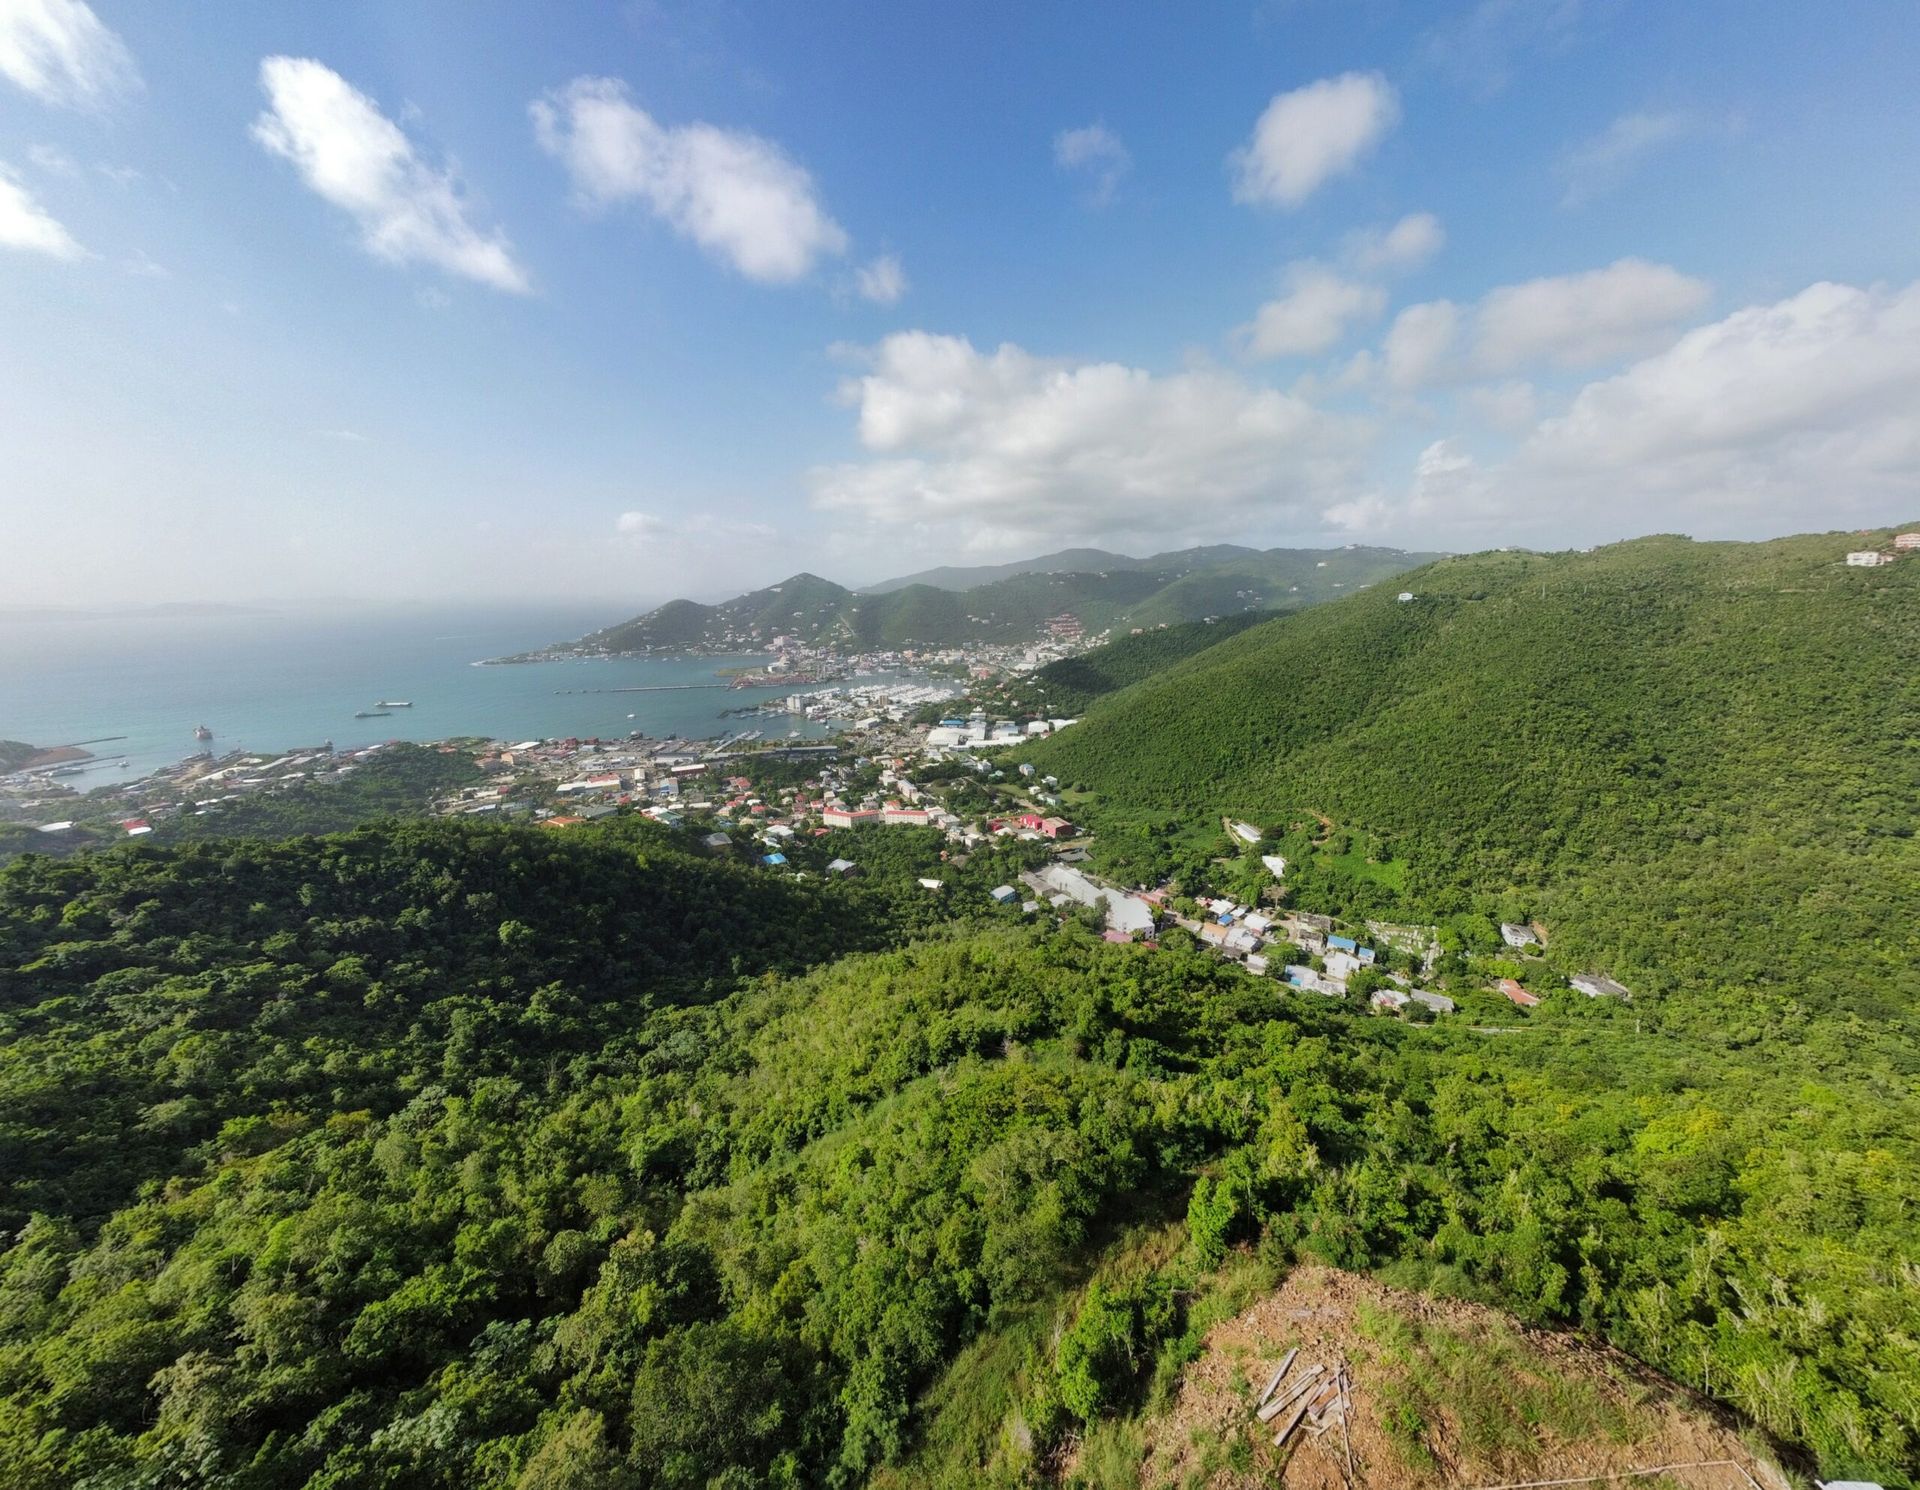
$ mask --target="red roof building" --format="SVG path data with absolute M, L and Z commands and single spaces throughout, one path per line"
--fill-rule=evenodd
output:
M 1530 1008 L 1536 1006 L 1541 1002 L 1540 998 L 1527 990 L 1513 978 L 1502 978 L 1497 985 L 1498 990 L 1517 1006 Z

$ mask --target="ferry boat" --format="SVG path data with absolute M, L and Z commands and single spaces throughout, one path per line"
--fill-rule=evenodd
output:
M 391 701 L 383 700 L 376 703 L 376 708 L 383 709 L 392 709 L 411 708 L 413 705 L 411 701 Z
M 383 709 L 357 711 L 353 717 L 357 719 L 364 719 L 378 717 L 388 717 L 391 711 Z
M 213 733 L 209 727 L 204 724 L 199 724 L 194 731 L 195 738 L 202 742 L 212 741 Z

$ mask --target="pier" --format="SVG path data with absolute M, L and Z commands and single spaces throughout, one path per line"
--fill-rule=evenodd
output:
M 688 683 L 671 685 L 644 685 L 620 687 L 555 690 L 556 695 L 613 694 L 623 694 L 662 691 L 680 691 L 702 689 L 726 689 L 729 685 L 722 683 Z

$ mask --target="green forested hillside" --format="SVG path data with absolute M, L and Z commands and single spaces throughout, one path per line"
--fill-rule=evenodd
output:
M 11 1242 L 0 1262 L 0 1481 L 29 1490 L 79 1484 L 358 1487 L 828 1485 L 866 1482 L 1019 1485 L 1045 1480 L 1052 1446 L 1156 1389 L 1192 1350 L 1228 1246 L 1247 1243 L 1276 1265 L 1302 1255 L 1496 1299 L 1526 1318 L 1592 1327 L 1813 1449 L 1823 1466 L 1899 1477 L 1915 1456 L 1915 1104 L 1897 1079 L 1792 1056 L 1762 1067 L 1639 1032 L 1621 1007 L 1586 1008 L 1548 1045 L 1521 1046 L 1294 1003 L 1190 946 L 1111 948 L 1079 929 L 951 927 L 898 949 L 838 957 L 898 934 L 885 886 L 810 885 L 686 857 L 663 835 L 629 822 L 566 834 L 445 824 L 386 826 L 327 840 L 130 850 L 0 871 L 0 1118 Z M 1174 1255 L 1130 1263 L 1133 1229 L 1174 1227 L 1187 1239 Z
M 1415 1024 L 1277 990 L 1168 930 L 1157 948 L 1107 945 L 1075 918 L 1028 920 L 985 894 L 1045 845 L 951 852 L 938 833 L 879 828 L 795 843 L 798 877 L 689 852 L 694 836 L 622 816 L 562 833 L 452 821 L 375 824 L 330 837 L 127 845 L 62 861 L 29 854 L 0 874 L 0 1484 L 31 1490 L 176 1484 L 253 1490 L 1060 1484 L 1060 1450 L 1165 1396 L 1233 1290 L 1308 1258 L 1495 1303 L 1528 1321 L 1591 1331 L 1729 1406 L 1820 1474 L 1912 1486 L 1920 1460 L 1920 1048 L 1914 1039 L 1916 562 L 1846 571 L 1835 538 L 1746 546 L 1651 540 L 1585 555 L 1491 555 L 1433 565 L 1405 585 L 1257 625 L 1093 701 L 1081 723 L 1027 752 L 1081 785 L 1098 855 L 1212 870 L 1224 811 L 1252 816 L 1292 858 L 1287 884 L 1320 907 L 1417 912 L 1449 924 L 1537 915 L 1562 968 L 1599 964 L 1634 985 L 1632 1002 L 1555 995 L 1523 1019 Z M 1090 693 L 1186 646 L 1171 630 L 1088 660 Z M 847 848 L 868 877 L 820 878 L 824 856 Z M 1140 1466 L 1108 1459 L 1099 1484 L 1131 1484 Z
M 1156 675 L 1187 658 L 1270 618 L 1267 613 L 1251 612 L 1222 618 L 1145 630 L 974 691 L 968 698 L 998 714 L 1077 717 L 1096 699 Z M 954 712 L 952 703 L 930 706 L 932 716 Z
M 966 642 L 1021 642 L 1040 635 L 1050 617 L 1071 613 L 1088 629 L 1194 621 L 1209 616 L 1304 606 L 1382 581 L 1432 556 L 1375 548 L 1258 551 L 1221 546 L 1135 560 L 1122 557 L 1108 568 L 1044 569 L 1045 560 L 974 571 L 933 571 L 935 580 L 995 575 L 963 588 L 911 579 L 859 594 L 808 573 L 711 607 L 682 599 L 581 639 L 577 646 L 591 651 L 624 652 L 689 648 L 742 649 L 763 645 L 778 635 L 847 648 L 954 645 Z M 1072 551 L 1051 557 L 1068 561 L 1105 557 L 1096 551 Z
M 1577 555 L 1488 554 L 1442 561 L 1397 580 L 1418 597 L 1402 604 L 1385 588 L 1258 627 L 1092 707 L 1077 727 L 1026 753 L 1043 769 L 1096 794 L 1076 809 L 1140 875 L 1153 872 L 1154 842 L 1177 854 L 1182 830 L 1229 812 L 1269 824 L 1303 865 L 1356 860 L 1343 844 L 1394 869 L 1332 886 L 1356 907 L 1442 916 L 1474 904 L 1542 918 L 1567 965 L 1608 967 L 1639 991 L 1672 997 L 1668 1018 L 1699 1007 L 1730 1041 L 1796 1030 L 1815 1013 L 1914 1030 L 1920 991 L 1920 561 L 1856 570 L 1839 562 L 1856 535 L 1745 545 L 1653 538 Z

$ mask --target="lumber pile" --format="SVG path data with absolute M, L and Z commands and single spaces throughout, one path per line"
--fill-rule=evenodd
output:
M 1341 1428 L 1343 1447 L 1346 1442 L 1345 1428 L 1352 1382 L 1344 1361 L 1335 1365 L 1300 1363 L 1298 1348 L 1287 1350 L 1253 1406 L 1256 1422 L 1274 1428 L 1272 1444 L 1281 1449 L 1302 1425 L 1315 1438 L 1337 1426 Z

